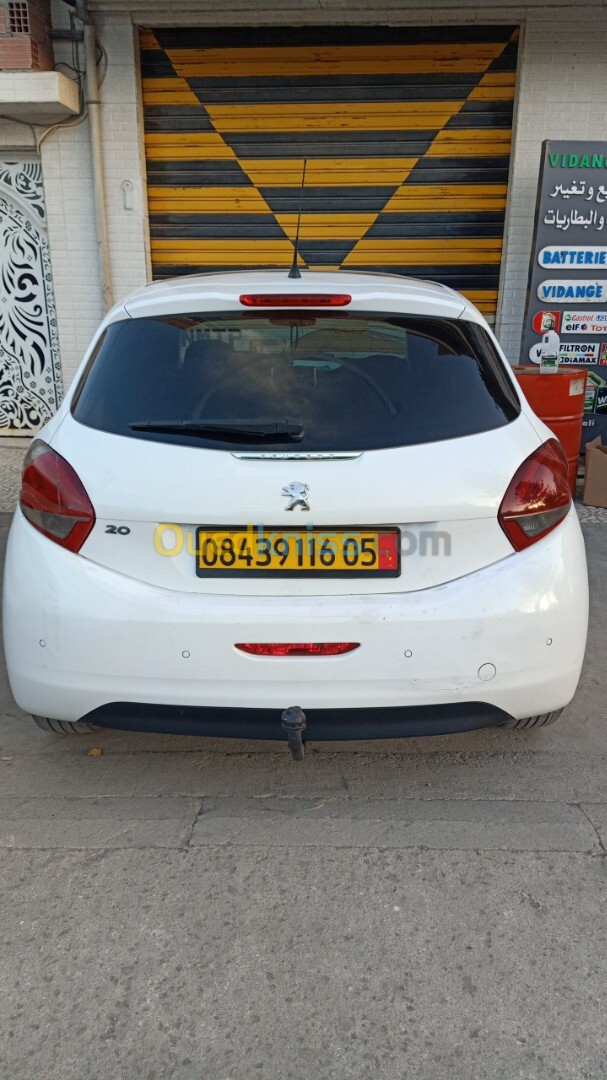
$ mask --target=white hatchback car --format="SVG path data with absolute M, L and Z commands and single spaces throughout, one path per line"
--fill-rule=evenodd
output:
M 490 726 L 527 727 L 550 723 L 571 699 L 578 683 L 586 640 L 588 593 L 584 545 L 567 482 L 567 464 L 559 444 L 532 412 L 482 315 L 460 295 L 441 285 L 376 274 L 306 272 L 296 281 L 280 270 L 186 277 L 145 287 L 106 316 L 65 401 L 31 446 L 24 468 L 20 503 L 10 531 L 4 583 L 4 639 L 10 681 L 16 701 L 46 730 L 87 731 L 91 726 L 243 737 L 287 738 L 295 757 L 302 757 L 304 739 L 376 738 L 444 733 Z

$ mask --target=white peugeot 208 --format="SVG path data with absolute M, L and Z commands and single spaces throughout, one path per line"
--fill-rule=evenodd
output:
M 187 277 L 146 287 L 115 307 L 105 319 L 59 412 L 38 434 L 25 460 L 20 501 L 10 532 L 4 583 L 4 638 L 10 682 L 17 702 L 43 729 L 61 732 L 89 730 L 91 725 L 151 731 L 286 739 L 298 758 L 306 739 L 379 738 L 452 732 L 489 726 L 528 727 L 552 722 L 575 693 L 585 648 L 588 598 L 585 552 L 560 445 L 529 408 L 483 316 L 460 295 L 441 285 L 376 274 L 265 271 Z

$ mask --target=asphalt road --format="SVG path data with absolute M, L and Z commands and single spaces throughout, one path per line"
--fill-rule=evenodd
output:
M 577 697 L 558 726 L 533 733 L 490 732 L 386 744 L 317 744 L 298 766 L 281 746 L 108 733 L 70 738 L 45 736 L 15 706 L 4 675 L 0 685 L 0 1076 L 5 1080 L 367 1080 L 588 1080 L 607 1072 L 607 776 L 607 632 L 607 527 L 585 525 L 591 567 L 592 621 L 587 661 Z

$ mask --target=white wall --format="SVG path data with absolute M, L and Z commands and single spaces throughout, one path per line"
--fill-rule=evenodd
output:
M 43 139 L 40 150 L 43 174 L 64 387 L 68 386 L 102 316 L 101 290 L 96 238 L 88 121 L 73 126 L 59 127 Z M 136 50 L 137 33 L 129 16 L 118 16 L 99 26 L 99 40 L 110 58 L 106 77 L 102 85 L 105 179 L 114 294 L 117 300 L 146 281 L 148 272 L 146 202 L 139 117 L 138 62 Z M 18 159 L 36 152 L 34 134 L 28 126 L 0 120 L 0 157 Z M 66 5 L 57 0 L 53 18 L 55 26 L 70 25 Z M 133 182 L 133 208 L 125 211 L 121 184 L 125 179 Z M 56 50 L 58 59 L 72 64 L 72 46 L 61 43 Z M 39 138 L 45 130 L 40 126 L 35 131 Z
M 422 7 L 407 0 L 277 0 L 273 7 L 260 0 L 227 0 L 223 6 L 212 0 L 98 0 L 94 5 L 100 40 L 110 60 L 101 95 L 106 190 L 114 292 L 117 299 L 146 281 L 149 267 L 135 25 L 145 25 L 359 24 L 379 22 L 397 24 L 520 23 L 524 29 L 519 62 L 520 75 L 503 270 L 503 286 L 498 333 L 511 360 L 517 359 L 522 326 L 541 143 L 544 138 L 607 138 L 607 10 L 604 3 L 550 3 L 540 0 L 525 5 L 489 0 L 465 3 L 428 0 Z M 68 384 L 102 312 L 95 240 L 87 123 L 53 133 L 43 144 L 42 156 L 64 378 Z M 134 182 L 133 210 L 125 210 L 121 186 L 124 179 Z M 14 126 L 0 123 L 0 155 L 14 134 Z M 66 6 L 56 0 L 57 18 L 65 18 Z M 31 145 L 31 134 L 24 128 L 24 145 Z
M 139 86 L 138 33 L 127 14 L 99 24 L 98 37 L 109 58 L 108 72 L 102 88 L 102 116 L 105 187 L 106 192 L 112 280 L 115 300 L 146 282 L 149 270 L 147 223 L 147 201 Z M 132 209 L 126 209 L 122 185 L 125 180 L 133 183 Z
M 73 127 L 59 128 L 43 139 L 40 150 L 44 181 L 49 243 L 51 256 L 64 387 L 68 386 L 79 361 L 94 332 L 101 313 L 100 286 L 96 252 L 88 128 L 86 121 Z M 34 133 L 29 126 L 0 120 L 0 158 L 17 160 L 22 156 L 30 157 L 37 152 Z M 55 25 L 69 25 L 68 8 L 57 0 L 54 16 Z M 60 44 L 57 50 L 57 59 L 72 62 L 71 46 Z M 43 136 L 45 128 L 36 127 L 37 138 Z

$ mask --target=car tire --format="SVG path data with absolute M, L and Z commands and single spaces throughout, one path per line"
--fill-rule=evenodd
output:
M 85 721 L 81 721 L 71 722 L 47 718 L 34 715 L 33 719 L 38 727 L 47 732 L 59 734 L 76 734 L 89 733 L 97 730 L 94 726 Z
M 562 714 L 563 710 L 562 708 L 547 713 L 517 720 L 512 723 L 511 727 L 518 730 L 525 729 L 548 726 L 556 722 Z

